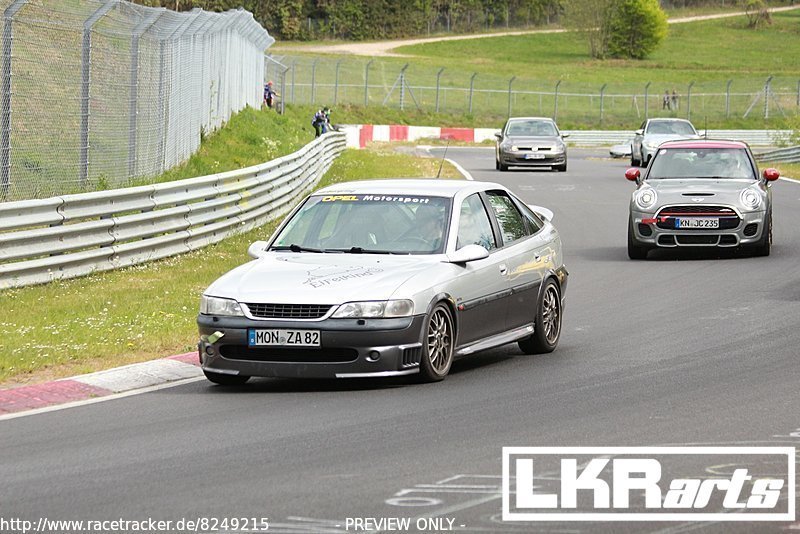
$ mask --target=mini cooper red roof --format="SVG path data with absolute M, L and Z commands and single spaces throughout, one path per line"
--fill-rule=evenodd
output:
M 658 148 L 699 148 L 726 149 L 744 149 L 749 148 L 747 144 L 741 141 L 723 140 L 711 140 L 701 139 L 699 140 L 685 140 L 667 141 L 661 144 Z

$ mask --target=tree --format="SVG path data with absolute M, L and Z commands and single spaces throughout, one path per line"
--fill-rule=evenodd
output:
M 651 53 L 667 35 L 667 18 L 660 6 L 658 0 L 620 0 L 615 7 L 610 21 L 608 49 L 610 56 L 635 59 L 642 59 Z
M 615 12 L 616 6 L 623 0 L 564 0 L 564 25 L 581 32 L 585 35 L 588 41 L 591 57 L 603 59 L 607 56 L 610 36 L 610 24 Z
M 770 25 L 772 22 L 770 13 L 766 5 L 763 0 L 746 0 L 745 7 L 745 13 L 748 19 L 748 28 L 756 29 L 765 23 Z

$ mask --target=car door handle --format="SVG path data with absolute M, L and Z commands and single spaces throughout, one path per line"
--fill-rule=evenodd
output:
M 506 275 L 507 273 L 507 266 L 504 264 L 503 264 L 499 266 L 500 274 L 502 275 Z

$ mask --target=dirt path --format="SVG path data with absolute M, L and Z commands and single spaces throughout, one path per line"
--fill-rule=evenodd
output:
M 524 30 L 479 34 L 407 39 L 371 42 L 351 42 L 327 45 L 301 45 L 285 47 L 275 46 L 271 47 L 272 52 L 290 53 L 295 52 L 333 54 L 348 54 L 364 56 L 403 57 L 408 57 L 408 55 L 391 52 L 396 48 L 404 46 L 444 41 L 478 39 L 491 37 L 536 34 L 559 33 L 567 31 L 563 29 L 549 29 L 545 30 Z M 668 24 L 676 24 L 688 22 L 742 16 L 742 12 L 716 14 L 669 19 Z M 770 9 L 771 12 L 785 11 L 800 8 L 799 5 L 774 8 Z

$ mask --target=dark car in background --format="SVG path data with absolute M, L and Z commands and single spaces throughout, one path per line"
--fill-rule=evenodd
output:
M 509 118 L 501 131 L 495 134 L 496 139 L 496 170 L 507 171 L 511 166 L 528 167 L 550 167 L 554 170 L 563 172 L 567 171 L 567 148 L 564 139 L 569 134 L 562 134 L 553 120 L 549 118 L 535 117 L 517 117 Z

